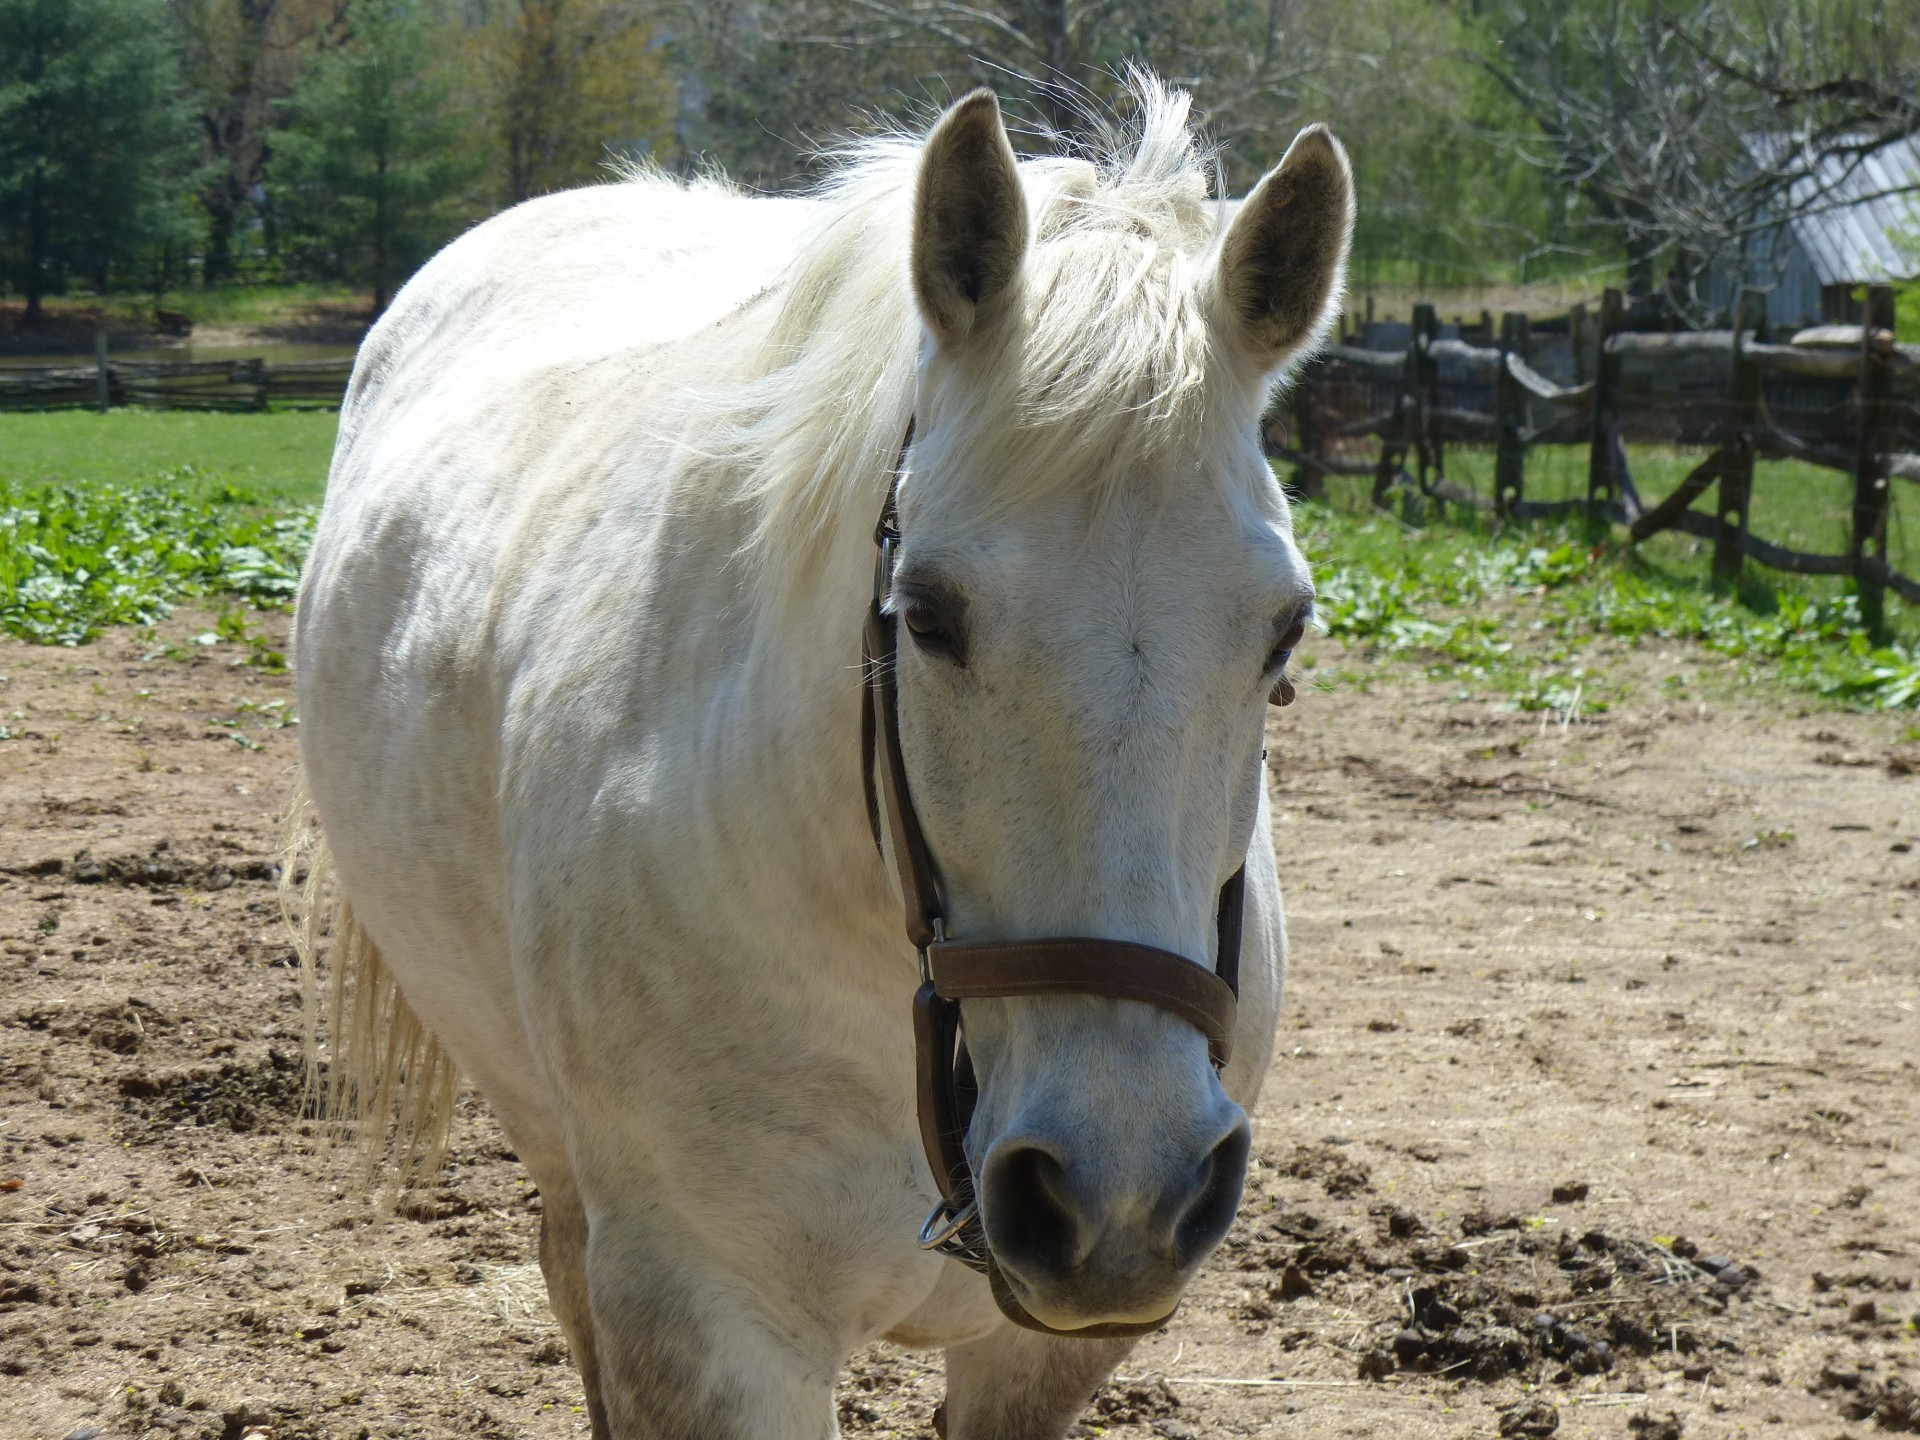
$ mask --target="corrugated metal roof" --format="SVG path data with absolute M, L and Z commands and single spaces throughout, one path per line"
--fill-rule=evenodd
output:
M 1822 285 L 1877 283 L 1920 277 L 1920 137 L 1906 137 L 1857 160 L 1839 156 L 1820 157 L 1815 173 L 1794 184 L 1788 192 L 1792 208 L 1810 207 L 1811 213 L 1797 215 L 1788 222 L 1794 237 L 1809 259 Z

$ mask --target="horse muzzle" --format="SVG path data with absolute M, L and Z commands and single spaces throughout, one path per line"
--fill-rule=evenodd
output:
M 1225 1235 L 1238 1207 L 1249 1154 L 1250 1128 L 1245 1113 L 1215 1087 L 1203 1115 L 1189 1129 L 1207 1138 L 1145 1163 L 1123 1159 L 1129 1149 L 1081 1126 L 1061 1127 L 1053 1133 L 1030 1124 L 997 1138 L 987 1150 L 977 1182 L 981 1216 L 997 1299 L 1012 1299 L 1024 1314 L 1057 1333 L 1120 1332 L 1156 1327 L 1169 1318 L 1192 1275 Z

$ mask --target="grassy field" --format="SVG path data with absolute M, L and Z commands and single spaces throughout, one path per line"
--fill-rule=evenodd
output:
M 1756 465 L 1750 529 L 1754 535 L 1789 548 L 1823 554 L 1845 553 L 1851 520 L 1852 480 L 1839 472 L 1791 461 L 1762 461 Z M 1540 447 L 1529 452 L 1524 491 L 1531 500 L 1558 501 L 1585 497 L 1588 479 L 1588 452 L 1584 446 Z M 1630 446 L 1629 467 L 1643 501 L 1652 505 L 1672 491 L 1709 452 L 1675 447 Z M 1711 542 L 1677 532 L 1666 532 L 1637 547 L 1638 560 L 1685 584 L 1705 577 L 1711 562 Z M 1896 484 L 1889 533 L 1889 557 L 1899 571 L 1920 578 L 1920 487 Z M 1491 498 L 1495 455 L 1490 447 L 1450 446 L 1446 453 L 1447 477 Z M 1835 578 L 1789 577 L 1752 565 L 1748 569 L 1757 594 L 1782 587 L 1823 599 L 1837 598 L 1847 590 L 1847 582 Z M 1336 476 L 1328 481 L 1329 494 L 1337 507 L 1350 512 L 1364 511 L 1371 480 Z M 1891 595 L 1887 604 L 1895 625 L 1920 629 L 1920 615 Z M 1453 507 L 1447 523 L 1472 526 L 1479 523 L 1461 507 Z M 1711 491 L 1696 507 L 1711 508 Z
M 199 327 L 277 327 L 360 321 L 371 313 L 371 293 L 335 284 L 301 284 L 279 285 L 233 284 L 169 290 L 157 298 L 151 293 L 51 296 L 44 301 L 49 324 L 143 330 L 153 325 L 156 308 L 186 315 Z M 0 308 L 0 331 L 19 318 L 18 303 Z
M 117 410 L 103 414 L 90 411 L 0 414 L 0 484 L 17 486 L 47 483 L 127 485 L 151 483 L 161 478 L 190 497 L 204 497 L 226 487 L 246 490 L 270 503 L 293 505 L 319 501 L 337 427 L 337 414 L 317 411 L 241 414 Z
M 1706 548 L 1688 537 L 1662 537 L 1636 550 L 1613 536 L 1587 534 L 1581 522 L 1501 528 L 1476 512 L 1409 523 L 1335 487 L 1332 502 L 1301 507 L 1298 530 L 1320 576 L 1323 621 L 1370 661 L 1419 665 L 1467 698 L 1496 696 L 1521 709 L 1572 712 L 1607 708 L 1623 691 L 1593 658 L 1593 637 L 1694 642 L 1739 661 L 1743 683 L 1780 683 L 1864 708 L 1920 709 L 1919 617 L 1890 600 L 1896 643 L 1872 647 L 1842 582 L 1779 577 L 1755 569 L 1738 596 L 1718 595 L 1708 581 Z M 207 415 L 119 412 L 0 417 L 0 630 L 45 643 L 82 644 L 111 624 L 150 624 L 180 597 L 212 595 L 257 605 L 286 604 L 306 554 L 336 420 L 331 414 Z M 1837 548 L 1844 530 L 1833 529 L 1845 489 L 1823 474 L 1770 465 L 1756 503 L 1756 521 L 1771 538 L 1810 548 Z M 1540 452 L 1528 492 L 1546 498 L 1584 489 L 1583 457 L 1570 450 Z M 1645 494 L 1663 494 L 1694 462 L 1683 452 L 1640 450 L 1630 457 Z M 1488 482 L 1486 453 L 1459 450 L 1450 467 L 1456 477 Z M 237 609 L 229 619 L 238 637 L 248 625 Z M 1320 683 L 1365 682 L 1318 672 Z

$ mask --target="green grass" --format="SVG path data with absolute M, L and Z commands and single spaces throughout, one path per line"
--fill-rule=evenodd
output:
M 1852 478 L 1830 469 L 1789 461 L 1757 462 L 1749 527 L 1752 534 L 1794 550 L 1833 555 L 1846 553 L 1851 520 Z M 1529 451 L 1524 493 L 1530 500 L 1557 501 L 1586 497 L 1589 454 L 1584 446 L 1542 446 Z M 1651 506 L 1670 493 L 1709 452 L 1704 449 L 1635 445 L 1629 449 L 1629 469 L 1643 502 Z M 1656 535 L 1636 549 L 1640 560 L 1681 580 L 1708 572 L 1712 543 L 1675 530 Z M 1920 487 L 1896 483 L 1889 532 L 1889 558 L 1900 572 L 1920 579 Z M 1494 457 L 1490 447 L 1451 446 L 1446 452 L 1447 477 L 1487 497 L 1492 496 Z M 1783 576 L 1750 563 L 1749 572 L 1760 589 L 1781 585 L 1822 600 L 1838 600 L 1849 591 L 1850 582 L 1837 578 Z M 1330 479 L 1329 491 L 1344 509 L 1364 509 L 1369 479 Z M 1920 614 L 1890 594 L 1887 603 L 1895 624 L 1920 622 Z M 1458 523 L 1477 523 L 1464 509 L 1452 506 L 1449 518 Z M 1709 491 L 1694 507 L 1711 514 L 1713 491 Z
M 1749 527 L 1753 534 L 1789 548 L 1828 554 L 1845 553 L 1851 519 L 1852 477 L 1836 471 L 1795 461 L 1761 461 L 1755 464 L 1754 488 Z M 1585 446 L 1539 447 L 1530 453 L 1524 488 L 1528 499 L 1548 501 L 1583 498 L 1587 493 L 1588 453 Z M 1710 453 L 1704 449 L 1634 445 L 1629 452 L 1629 471 L 1644 503 L 1651 506 L 1671 492 Z M 1920 489 L 1895 489 L 1895 513 L 1889 536 L 1890 557 L 1902 572 L 1920 576 Z M 1448 477 L 1467 484 L 1483 495 L 1492 496 L 1492 449 L 1457 447 L 1447 452 Z M 1686 536 L 1673 537 L 1697 548 L 1707 543 Z M 1711 491 L 1695 508 L 1711 509 Z M 1915 509 L 1911 524 L 1903 524 L 1906 509 Z
M 1854 596 L 1751 578 L 1738 596 L 1716 593 L 1699 566 L 1676 569 L 1612 537 L 1589 537 L 1578 523 L 1499 528 L 1481 522 L 1409 524 L 1394 516 L 1313 503 L 1297 511 L 1300 538 L 1319 575 L 1322 622 L 1366 654 L 1418 664 L 1431 678 L 1452 684 L 1458 698 L 1504 697 L 1519 710 L 1604 711 L 1627 693 L 1632 681 L 1612 671 L 1593 642 L 1602 635 L 1631 647 L 1649 641 L 1691 641 L 1734 661 L 1739 684 L 1780 683 L 1863 709 L 1920 709 L 1920 652 L 1910 643 L 1870 644 Z
M 371 312 L 371 293 L 333 284 L 294 284 L 286 285 L 230 285 L 169 291 L 159 307 L 187 314 L 197 325 L 208 326 L 296 324 L 321 319 L 344 322 L 367 317 Z M 127 305 L 135 316 L 151 314 L 152 296 L 109 298 Z
M 0 484 L 132 485 L 150 481 L 163 472 L 171 472 L 170 483 L 188 497 L 206 497 L 228 487 L 243 489 L 265 501 L 293 505 L 316 502 L 322 497 L 338 416 L 326 411 L 244 414 L 117 410 L 103 414 L 90 411 L 0 414 Z
M 153 324 L 155 308 L 185 313 L 199 326 L 263 326 L 326 323 L 347 324 L 371 314 L 371 293 L 339 284 L 226 284 L 207 288 L 169 289 L 157 301 L 151 292 L 105 294 L 80 293 L 46 298 L 45 308 L 52 321 L 71 320 L 143 330 Z
M 1703 554 L 1587 535 L 1580 523 L 1499 528 L 1475 514 L 1456 522 L 1436 515 L 1420 526 L 1352 504 L 1312 504 L 1298 510 L 1299 536 L 1320 574 L 1323 620 L 1361 653 L 1416 664 L 1463 696 L 1502 696 L 1522 710 L 1603 710 L 1633 682 L 1610 672 L 1593 641 L 1604 635 L 1623 645 L 1685 640 L 1732 659 L 1742 684 L 1784 684 L 1859 708 L 1920 709 L 1920 659 L 1911 636 L 1876 649 L 1863 633 L 1854 599 L 1835 581 L 1806 582 L 1755 570 L 1737 597 L 1714 592 Z M 262 606 L 288 603 L 310 539 L 335 417 L 311 414 L 213 416 L 122 412 L 0 418 L 0 630 L 40 643 L 83 644 L 108 624 L 152 623 L 185 596 L 225 596 Z M 1644 452 L 1632 457 L 1648 493 L 1677 480 L 1692 460 L 1679 452 Z M 1802 497 L 1775 517 L 1783 525 L 1816 526 L 1832 498 Z M 1773 476 L 1771 494 L 1799 495 L 1807 476 Z M 1458 476 L 1484 458 L 1462 450 L 1454 457 Z M 1897 630 L 1917 617 L 1889 603 Z

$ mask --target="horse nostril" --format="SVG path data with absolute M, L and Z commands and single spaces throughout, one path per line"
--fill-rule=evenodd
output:
M 1057 1273 L 1070 1270 L 1084 1260 L 1089 1234 L 1063 1164 L 1052 1153 L 1031 1143 L 997 1145 L 986 1166 L 982 1200 L 991 1243 L 997 1256 L 1024 1272 Z
M 1173 1238 L 1174 1262 L 1183 1270 L 1202 1259 L 1223 1239 L 1235 1216 L 1241 1194 L 1250 1147 L 1250 1125 L 1243 1117 L 1212 1150 L 1199 1170 L 1200 1184 L 1176 1223 Z

